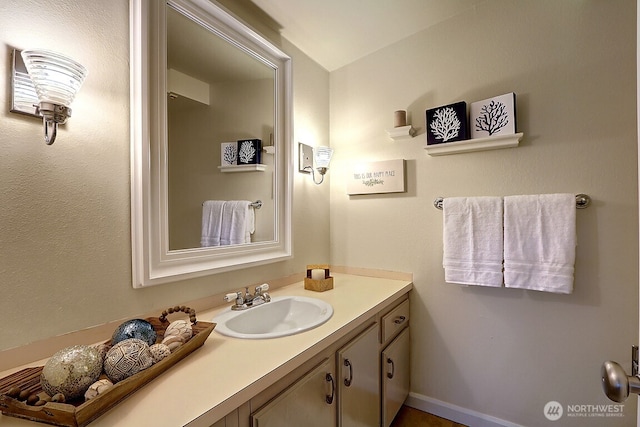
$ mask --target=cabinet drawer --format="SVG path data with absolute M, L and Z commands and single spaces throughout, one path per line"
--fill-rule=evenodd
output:
M 401 330 L 409 324 L 409 300 L 407 299 L 382 318 L 382 342 L 385 343 L 394 336 L 395 336 L 397 332 Z

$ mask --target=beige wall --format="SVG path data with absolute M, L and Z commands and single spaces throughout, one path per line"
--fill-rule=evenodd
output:
M 294 174 L 294 258 L 289 261 L 139 290 L 132 289 L 131 273 L 129 147 L 129 47 L 128 0 L 89 2 L 82 0 L 62 0 L 58 2 L 8 0 L 0 3 L 0 50 L 4 59 L 0 65 L 0 78 L 4 83 L 0 92 L 1 117 L 0 126 L 0 307 L 3 325 L 0 329 L 0 349 L 7 349 L 41 339 L 118 319 L 128 318 L 179 303 L 304 271 L 306 264 L 328 262 L 328 203 L 329 185 L 315 186 L 306 174 Z M 72 56 L 88 68 L 89 75 L 73 106 L 73 118 L 60 130 L 54 146 L 44 146 L 40 121 L 8 112 L 9 98 L 10 53 L 12 48 L 40 47 L 52 49 Z M 328 140 L 329 124 L 329 74 L 290 44 L 283 42 L 283 49 L 294 58 L 294 140 L 305 137 L 308 143 Z
M 630 367 L 630 345 L 638 341 L 638 253 L 635 37 L 635 1 L 531 1 L 491 0 L 470 11 L 331 73 L 331 142 L 335 152 L 331 172 L 331 259 L 333 263 L 414 272 L 415 289 L 412 296 L 412 392 L 462 408 L 528 426 L 555 425 L 542 416 L 545 403 L 554 399 L 563 404 L 610 404 L 601 390 L 599 372 L 602 361 L 612 358 Z M 568 296 L 521 290 L 464 287 L 444 283 L 442 264 L 442 212 L 431 205 L 435 197 L 551 193 L 589 193 L 595 204 L 577 213 L 578 242 L 574 293 Z M 471 102 L 510 92 L 517 93 L 518 130 L 525 133 L 520 148 L 430 158 L 425 151 L 425 109 L 463 100 Z M 348 197 L 345 183 L 353 160 L 407 159 L 407 193 Z M 562 419 L 562 426 L 635 426 L 636 398 L 630 398 L 622 418 Z M 384 131 L 393 125 L 393 110 L 405 108 L 419 133 L 414 139 L 392 142 Z

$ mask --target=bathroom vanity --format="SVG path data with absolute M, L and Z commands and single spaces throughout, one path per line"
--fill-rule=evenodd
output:
M 289 426 L 311 426 L 326 427 L 339 425 L 343 427 L 368 425 L 375 426 L 381 425 L 388 427 L 409 393 L 409 305 L 408 294 L 404 294 L 349 333 L 319 353 L 295 371 L 252 399 L 237 411 L 232 413 L 230 417 L 238 416 L 240 426 L 268 427 Z M 228 425 L 222 420 L 213 427 L 223 427 Z M 249 410 L 251 423 L 247 423 L 246 414 Z
M 409 292 L 412 288 L 412 281 L 334 273 L 335 287 L 331 291 L 317 292 L 305 290 L 302 281 L 272 290 L 271 296 L 307 296 L 324 300 L 333 306 L 333 316 L 325 323 L 309 331 L 281 338 L 256 340 L 227 337 L 214 331 L 202 347 L 90 424 L 95 427 L 121 425 L 236 427 L 288 425 L 323 426 L 340 425 L 346 427 L 364 419 L 367 425 L 388 425 L 408 393 L 409 369 Z M 35 426 L 32 422 L 1 415 L 0 426 Z M 209 321 L 227 305 L 198 313 L 198 318 Z M 5 376 L 23 367 L 0 373 Z

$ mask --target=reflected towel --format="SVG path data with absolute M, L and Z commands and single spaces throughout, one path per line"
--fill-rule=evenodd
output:
M 250 206 L 251 202 L 247 201 L 228 201 L 224 204 L 223 213 L 220 245 L 233 245 L 251 242 L 250 231 L 253 230 L 253 212 Z
M 247 215 L 245 231 L 245 243 L 251 243 L 251 236 L 255 231 L 255 208 L 249 204 L 249 208 L 247 212 Z
M 502 266 L 503 258 L 503 203 L 500 197 L 456 197 L 443 199 L 443 266 L 445 270 L 445 281 L 451 283 L 499 287 L 503 284 Z
M 549 194 L 545 195 L 517 196 L 504 197 L 505 216 L 504 221 L 505 244 L 504 253 L 504 278 L 506 287 L 570 294 L 573 289 L 576 239 L 576 207 L 575 196 L 571 194 Z
M 223 215 L 223 208 L 225 204 L 225 201 L 209 200 L 203 203 L 202 225 L 201 242 L 201 247 L 220 246 L 221 242 L 222 221 Z

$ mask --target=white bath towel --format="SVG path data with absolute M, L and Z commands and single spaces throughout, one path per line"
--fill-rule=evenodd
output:
M 212 200 L 208 200 L 203 203 L 202 225 L 201 242 L 201 247 L 220 246 L 221 242 L 222 223 L 223 213 L 223 208 L 225 204 L 225 201 Z
M 251 243 L 251 236 L 255 231 L 255 208 L 250 205 L 249 203 L 249 207 L 247 213 L 245 232 L 245 243 Z
M 456 197 L 443 199 L 443 266 L 445 270 L 445 282 L 452 283 L 498 287 L 503 285 L 502 265 L 503 261 L 503 203 L 500 197 Z
M 253 212 L 249 201 L 228 201 L 224 204 L 221 235 L 221 245 L 233 245 L 245 243 L 250 243 L 250 232 L 253 228 Z
M 570 294 L 573 288 L 576 239 L 576 207 L 575 196 L 571 194 L 546 194 L 548 195 L 510 196 L 504 198 L 505 211 L 504 226 L 505 239 L 504 256 L 504 279 L 506 287 L 527 289 L 566 294 Z

